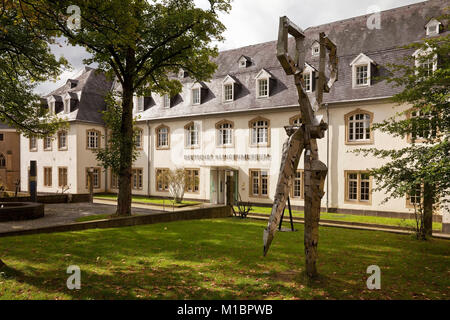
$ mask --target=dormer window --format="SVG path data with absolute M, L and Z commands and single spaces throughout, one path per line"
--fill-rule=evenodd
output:
M 171 106 L 171 99 L 169 94 L 165 94 L 163 97 L 163 106 L 165 109 L 169 109 Z
M 249 58 L 245 56 L 241 56 L 238 61 L 239 67 L 240 68 L 247 68 L 251 63 L 251 62 L 250 58 Z
M 198 82 L 194 84 L 191 89 L 192 97 L 192 101 L 191 99 L 192 105 L 200 105 L 202 102 L 203 94 L 206 90 L 206 87 L 201 83 Z
M 266 98 L 270 96 L 270 80 L 272 76 L 267 71 L 263 69 L 259 73 L 256 77 L 256 94 L 257 98 Z
M 200 88 L 194 88 L 196 89 L 192 89 L 192 94 L 193 98 L 192 99 L 192 103 L 193 105 L 197 105 L 201 104 L 201 92 Z
M 142 95 L 141 97 L 137 97 L 137 112 L 143 112 L 144 110 L 144 98 Z
M 435 19 L 431 19 L 425 26 L 426 31 L 426 35 L 429 36 L 436 35 L 440 33 L 440 28 L 441 22 Z
M 374 61 L 364 54 L 362 53 L 354 59 L 350 65 L 352 68 L 352 80 L 353 88 L 363 87 L 367 87 L 371 85 L 371 75 L 376 64 Z
M 187 72 L 185 70 L 181 69 L 180 69 L 178 74 L 178 78 L 183 79 L 187 76 Z
M 64 113 L 69 113 L 70 111 L 70 98 L 68 98 L 64 100 Z
M 230 102 L 234 101 L 235 95 L 235 87 L 237 82 L 236 81 L 232 76 L 229 75 L 224 79 L 223 84 L 223 101 L 226 102 Z
M 307 63 L 305 63 L 305 68 L 303 71 L 304 87 L 306 92 L 311 92 L 315 89 L 312 88 L 314 87 L 315 75 L 316 69 L 312 66 Z
M 314 56 L 315 57 L 320 55 L 320 44 L 316 41 L 315 41 L 312 46 L 312 56 Z
M 420 49 L 416 50 L 413 54 L 415 61 L 416 73 L 419 73 L 420 70 L 423 73 L 425 77 L 431 76 L 433 73 L 437 68 L 437 56 L 436 54 L 432 55 L 432 50 L 433 49 L 429 48 L 425 50 L 424 49 Z
M 51 101 L 50 103 L 49 101 L 49 111 L 50 115 L 54 115 L 55 113 L 55 101 Z

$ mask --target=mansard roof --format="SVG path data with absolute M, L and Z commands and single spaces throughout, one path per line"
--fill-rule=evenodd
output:
M 86 67 L 81 72 L 81 74 L 74 79 L 69 79 L 66 84 L 55 90 L 42 98 L 47 99 L 53 97 L 57 101 L 62 101 L 63 97 L 70 95 L 72 99 L 79 100 L 76 105 L 77 107 L 72 112 L 61 115 L 69 121 L 84 121 L 102 124 L 103 123 L 101 111 L 106 110 L 106 105 L 104 99 L 106 94 L 111 90 L 112 82 L 108 80 L 104 74 L 92 68 Z
M 381 29 L 368 30 L 367 21 L 370 15 L 365 15 L 305 29 L 305 42 L 306 62 L 313 68 L 318 69 L 319 57 L 313 57 L 310 48 L 314 42 L 318 40 L 320 32 L 324 32 L 337 46 L 339 59 L 339 79 L 328 94 L 324 93 L 324 102 L 329 103 L 390 97 L 397 93 L 399 89 L 384 81 L 377 80 L 369 87 L 356 90 L 352 88 L 352 69 L 349 65 L 362 53 L 378 64 L 374 71 L 378 77 L 387 75 L 386 65 L 390 63 L 401 63 L 404 55 L 412 55 L 413 51 L 401 48 L 402 46 L 419 41 L 426 36 L 423 27 L 431 18 L 440 16 L 447 5 L 446 0 L 431 0 L 381 12 Z M 142 114 L 142 120 L 207 114 L 246 111 L 298 105 L 297 93 L 292 77 L 287 77 L 276 57 L 276 41 L 268 42 L 220 52 L 218 57 L 213 60 L 219 66 L 211 81 L 204 83 L 209 89 L 208 95 L 200 106 L 191 106 L 188 92 L 182 91 L 180 101 L 170 109 L 164 109 L 162 105 L 157 103 Z M 267 70 L 274 80 L 271 84 L 269 98 L 260 99 L 256 97 L 255 78 L 262 69 Z M 233 76 L 241 85 L 241 90 L 236 92 L 234 101 L 225 105 L 219 97 L 222 95 L 222 81 L 229 75 Z M 240 68 L 236 62 L 243 56 L 252 58 L 252 64 L 246 68 Z M 188 77 L 182 81 L 186 86 L 190 86 L 194 81 Z M 290 37 L 290 52 L 294 51 L 294 41 Z

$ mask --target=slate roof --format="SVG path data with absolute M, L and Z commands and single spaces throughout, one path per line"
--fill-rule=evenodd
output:
M 105 95 L 111 90 L 112 81 L 107 80 L 105 75 L 93 68 L 85 67 L 79 76 L 74 79 L 69 79 L 66 84 L 40 99 L 44 101 L 53 95 L 62 105 L 62 99 L 67 93 L 73 99 L 71 103 L 71 112 L 67 113 L 68 114 L 61 112 L 57 115 L 65 118 L 69 121 L 82 121 L 103 124 L 101 111 L 105 110 L 106 106 L 104 99 Z M 62 111 L 64 108 L 57 108 L 55 109 Z
M 314 41 L 318 40 L 320 32 L 324 32 L 337 46 L 339 61 L 339 81 L 335 83 L 330 93 L 324 95 L 324 103 L 391 97 L 400 90 L 383 81 L 373 81 L 371 87 L 352 89 L 352 71 L 350 64 L 360 53 L 364 53 L 378 64 L 374 75 L 383 76 L 387 74 L 386 64 L 400 61 L 403 56 L 414 52 L 399 47 L 426 38 L 425 26 L 431 18 L 441 16 L 444 8 L 448 6 L 448 2 L 444 0 L 431 0 L 381 12 L 381 29 L 368 30 L 367 21 L 370 14 L 305 29 L 306 62 L 318 69 L 318 57 L 313 57 L 310 48 Z M 148 120 L 208 114 L 245 111 L 298 105 L 297 92 L 291 77 L 286 76 L 276 57 L 276 41 L 272 41 L 236 49 L 220 52 L 218 57 L 214 59 L 218 67 L 211 81 L 205 83 L 208 89 L 201 105 L 191 106 L 190 91 L 193 81 L 190 77 L 180 80 L 185 84 L 183 92 L 175 98 L 170 109 L 163 109 L 162 97 L 153 97 L 153 105 L 140 114 L 142 120 Z M 263 69 L 269 71 L 275 80 L 271 83 L 270 98 L 256 99 L 256 75 Z M 222 98 L 222 82 L 229 75 L 233 76 L 239 84 L 234 101 L 225 103 Z M 240 68 L 237 62 L 243 55 L 252 61 L 248 68 Z

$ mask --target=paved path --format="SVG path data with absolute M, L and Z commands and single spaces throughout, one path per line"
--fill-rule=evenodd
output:
M 58 225 L 62 225 L 76 222 L 75 220 L 81 217 L 103 214 L 114 214 L 116 209 L 114 205 L 97 203 L 92 204 L 86 203 L 66 203 L 62 204 L 45 204 L 45 217 L 39 219 L 22 221 L 2 222 L 0 224 L 0 233 L 5 232 L 19 230 L 25 230 Z M 154 214 L 163 212 L 161 208 L 157 209 L 147 207 L 141 208 L 133 206 L 132 214 Z

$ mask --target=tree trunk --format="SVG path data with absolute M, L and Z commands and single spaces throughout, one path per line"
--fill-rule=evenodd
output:
M 424 233 L 425 237 L 431 237 L 432 235 L 433 212 L 434 199 L 434 195 L 433 188 L 430 184 L 426 183 L 424 185 L 424 199 L 423 197 L 424 205 L 423 212 L 424 218 L 423 216 L 424 226 Z
M 135 63 L 134 50 L 129 49 L 127 55 L 126 75 L 124 77 L 124 82 L 122 86 L 122 115 L 121 128 L 122 138 L 120 146 L 119 188 L 117 211 L 117 216 L 131 216 L 131 205 L 132 201 L 131 186 L 132 165 L 133 143 L 133 98 L 134 92 L 133 88 L 134 84 L 132 73 L 135 67 Z
M 5 266 L 5 264 L 0 258 L 0 269 Z

